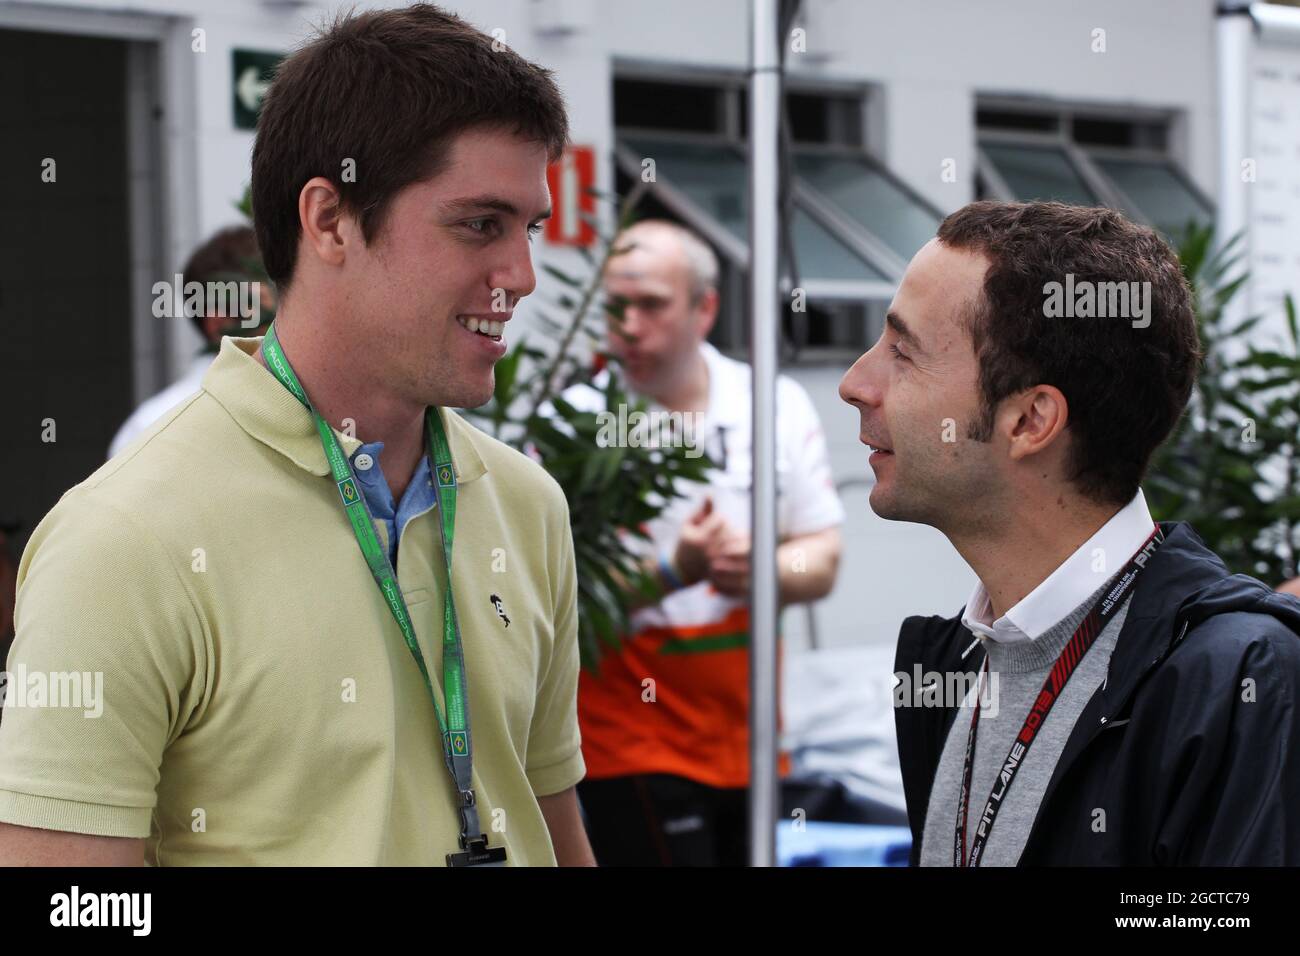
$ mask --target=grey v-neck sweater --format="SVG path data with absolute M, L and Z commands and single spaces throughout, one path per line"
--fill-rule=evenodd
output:
M 988 688 L 993 689 L 992 675 L 997 674 L 995 706 L 982 709 L 978 728 L 967 822 L 967 853 L 988 798 L 1010 749 L 1056 659 L 1106 585 L 1101 587 L 1065 618 L 1036 639 L 1007 644 L 981 639 L 989 658 Z M 1011 866 L 1017 863 L 1038 810 L 1043 793 L 1079 715 L 1106 676 L 1109 661 L 1129 607 L 1126 598 L 1082 659 L 1041 727 L 1006 794 L 982 853 L 981 866 Z M 921 866 L 952 866 L 960 787 L 971 716 L 970 706 L 960 706 L 943 750 L 926 813 L 920 859 Z

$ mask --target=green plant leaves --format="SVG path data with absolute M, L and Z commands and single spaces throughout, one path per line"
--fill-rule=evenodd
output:
M 1214 250 L 1212 226 L 1191 229 L 1179 252 L 1182 268 L 1192 286 L 1204 357 L 1189 411 L 1153 458 L 1144 487 L 1157 520 L 1187 520 L 1233 571 L 1253 574 L 1273 583 L 1296 576 L 1300 514 L 1300 348 L 1294 302 L 1288 296 L 1283 304 L 1290 338 L 1289 352 L 1253 344 L 1248 337 L 1264 316 L 1254 315 L 1226 328 L 1225 309 L 1243 287 L 1248 274 L 1236 271 L 1242 258 L 1240 234 Z

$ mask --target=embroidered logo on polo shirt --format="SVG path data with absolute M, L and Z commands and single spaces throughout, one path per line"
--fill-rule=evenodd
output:
M 499 596 L 492 594 L 490 600 L 494 607 L 498 615 L 504 623 L 507 628 L 510 624 L 510 620 L 506 613 L 502 602 Z

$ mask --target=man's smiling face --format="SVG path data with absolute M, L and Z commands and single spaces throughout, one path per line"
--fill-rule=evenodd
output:
M 476 407 L 490 400 L 494 386 L 494 364 L 507 350 L 502 324 L 510 319 L 516 303 L 535 289 L 536 279 L 531 260 L 531 240 L 551 211 L 546 175 L 548 156 L 544 146 L 486 126 L 462 132 L 451 147 L 445 168 L 437 176 L 408 185 L 394 196 L 378 236 L 345 266 L 348 310 L 366 324 L 391 388 L 413 401 L 430 406 Z
M 978 366 L 966 320 L 971 304 L 979 301 L 988 262 L 982 255 L 951 249 L 932 239 L 912 260 L 893 299 L 881 338 L 841 379 L 840 397 L 860 410 L 860 441 L 878 450 L 869 457 L 877 480 L 869 498 L 873 510 L 883 518 L 920 522 L 944 529 L 950 516 L 969 507 L 972 501 L 990 493 L 1001 483 L 995 453 L 997 437 L 990 443 L 974 442 L 966 436 L 979 417 Z

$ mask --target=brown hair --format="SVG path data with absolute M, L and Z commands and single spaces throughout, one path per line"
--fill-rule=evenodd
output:
M 194 251 L 182 269 L 183 283 L 198 282 L 205 285 L 209 282 L 228 282 L 235 276 L 244 276 L 249 282 L 263 279 L 257 239 L 253 229 L 247 226 L 232 226 L 217 232 Z M 204 314 L 199 313 L 188 316 L 206 342 L 208 337 L 204 325 Z
M 422 2 L 403 9 L 340 13 L 326 29 L 280 64 L 260 111 L 252 161 L 252 198 L 255 226 L 269 277 L 283 290 L 292 277 L 300 231 L 297 199 L 304 184 L 316 175 L 328 179 L 339 192 L 343 207 L 358 218 L 367 243 L 380 232 L 392 196 L 411 183 L 437 175 L 444 168 L 455 134 L 480 126 L 504 128 L 529 141 L 544 144 L 553 162 L 567 145 L 568 126 L 563 99 L 549 71 L 536 66 L 452 14 Z M 343 181 L 345 159 L 355 162 L 355 181 Z
M 1096 501 L 1124 505 L 1135 495 L 1153 452 L 1169 434 L 1187 405 L 1200 361 L 1200 347 L 1190 291 L 1176 254 L 1158 234 L 1109 209 L 1060 204 L 983 201 L 968 205 L 944 219 L 936 236 L 946 247 L 978 251 L 990 260 L 981 296 L 966 318 L 979 364 L 981 419 L 972 425 L 970 438 L 985 441 L 990 437 L 997 404 L 1006 397 L 1039 384 L 1051 384 L 1063 392 L 1069 407 L 1071 477 L 1081 492 Z M 1123 317 L 1049 317 L 1047 306 L 1049 283 L 1066 283 L 1068 273 L 1077 287 L 1082 283 L 1150 283 L 1143 328 Z

